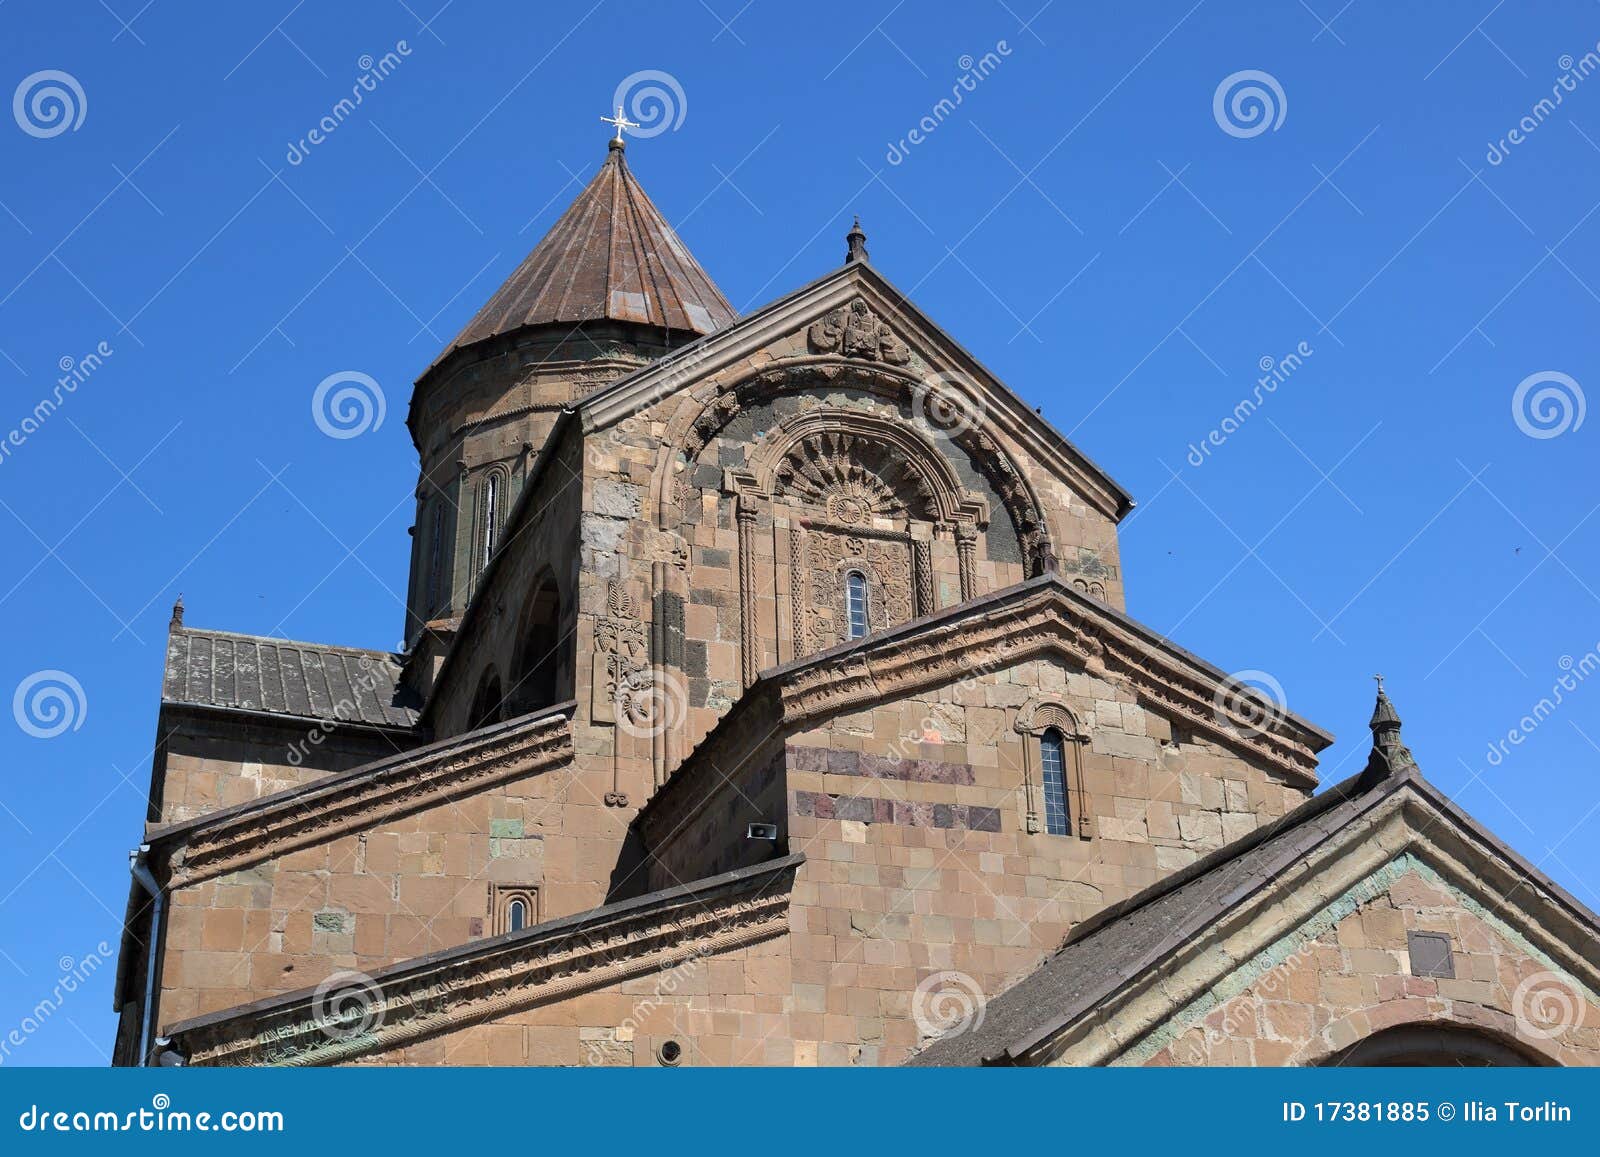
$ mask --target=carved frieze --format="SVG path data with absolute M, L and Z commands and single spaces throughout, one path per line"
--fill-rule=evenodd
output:
M 846 357 L 904 365 L 910 361 L 910 349 L 870 307 L 865 300 L 858 298 L 846 306 L 833 310 L 808 328 L 807 337 L 811 350 L 816 353 L 839 353 Z

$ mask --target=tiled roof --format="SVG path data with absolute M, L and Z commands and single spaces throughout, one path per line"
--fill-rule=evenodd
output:
M 400 682 L 401 666 L 398 656 L 383 652 L 179 627 L 169 635 L 163 692 L 163 702 L 237 709 L 279 715 L 399 727 L 414 727 L 420 705 Z
M 704 336 L 734 322 L 736 312 L 672 229 L 629 170 L 622 148 L 612 147 L 601 169 L 546 235 L 442 353 L 435 366 L 459 348 L 531 325 L 604 320 L 636 322 Z

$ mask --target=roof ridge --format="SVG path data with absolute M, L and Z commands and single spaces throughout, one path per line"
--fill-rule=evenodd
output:
M 180 626 L 172 629 L 171 634 L 191 637 L 198 636 L 252 641 L 281 647 L 360 654 L 387 658 L 399 663 L 401 659 L 399 652 L 342 644 L 322 643 L 226 630 Z

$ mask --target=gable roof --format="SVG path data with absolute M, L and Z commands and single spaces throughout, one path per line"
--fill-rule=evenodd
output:
M 605 162 L 550 230 L 436 359 L 429 372 L 461 348 L 532 325 L 608 320 L 639 323 L 694 334 L 708 334 L 731 324 L 738 314 L 676 234 L 629 169 L 621 142 L 612 141 Z
M 171 1046 L 191 1064 L 216 1065 L 263 1064 L 318 1065 L 353 1059 L 631 978 L 659 973 L 674 965 L 781 936 L 788 931 L 790 890 L 805 856 L 798 853 L 443 950 L 376 969 L 369 974 L 337 973 L 331 981 L 183 1021 L 168 1029 Z M 329 1000 L 327 989 L 340 981 L 364 997 L 357 1011 Z M 354 1011 L 353 1025 L 339 1019 Z
M 401 657 L 387 652 L 217 631 L 197 630 L 175 625 L 169 635 L 162 691 L 162 703 L 230 710 L 245 713 L 409 729 L 416 725 L 420 703 L 401 681 Z
M 145 841 L 153 856 L 171 872 L 171 882 L 188 883 L 272 858 L 285 851 L 322 842 L 437 805 L 495 784 L 564 765 L 573 755 L 569 720 L 576 704 L 569 700 L 532 713 L 470 731 L 228 807 L 149 830 Z
M 917 306 L 865 259 L 856 259 L 741 318 L 733 324 L 679 348 L 575 403 L 586 433 L 609 426 L 654 403 L 670 392 L 745 356 L 747 350 L 801 327 L 806 320 L 844 305 L 864 294 L 890 312 L 902 330 L 909 326 L 924 330 L 969 380 L 987 391 L 988 418 L 1001 423 L 1043 462 L 1057 464 L 1085 492 L 1086 499 L 1118 521 L 1134 507 L 1130 493 Z
M 987 1003 L 981 1023 L 972 1030 L 938 1039 L 906 1062 L 915 1066 L 951 1066 L 1013 1063 L 1086 1014 L 1106 1007 L 1125 986 L 1148 974 L 1234 910 L 1245 907 L 1324 844 L 1335 841 L 1389 798 L 1407 791 L 1439 812 L 1582 926 L 1600 934 L 1600 918 L 1492 834 L 1425 778 L 1398 738 L 1398 719 L 1393 719 L 1393 744 L 1386 744 L 1380 725 L 1388 701 L 1381 695 L 1373 726 L 1378 743 L 1366 769 L 1317 795 L 1279 819 L 1173 873 L 1125 901 L 1110 906 L 1074 927 L 1058 950 L 1031 973 Z
M 1216 690 L 1229 676 L 1119 611 L 1075 590 L 1056 573 L 1047 573 L 883 631 L 763 671 L 645 805 L 636 820 L 643 831 L 676 829 L 684 815 L 708 804 L 707 782 L 720 785 L 776 734 L 804 730 L 837 713 L 862 711 L 869 704 L 911 696 L 924 689 L 972 677 L 992 662 L 998 670 L 1050 653 L 1067 653 L 1076 661 L 1126 677 L 1137 695 L 1154 700 L 1154 707 L 1213 741 L 1244 752 L 1302 790 L 1317 785 L 1315 755 L 1333 742 L 1332 734 L 1287 711 L 1274 727 L 1264 730 L 1232 716 Z

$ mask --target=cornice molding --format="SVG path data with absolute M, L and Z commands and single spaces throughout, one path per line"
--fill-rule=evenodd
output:
M 172 1046 L 192 1065 L 221 1066 L 264 1065 L 311 1066 L 357 1060 L 427 1038 L 781 935 L 789 930 L 790 889 L 803 855 L 792 855 L 779 860 L 404 963 L 370 974 L 346 974 L 347 988 L 328 984 L 185 1022 L 169 1029 Z
M 1219 694 L 1224 683 L 1211 674 L 1143 641 L 1054 582 L 1023 590 L 1003 604 L 976 603 L 971 614 L 957 614 L 874 644 L 871 639 L 848 653 L 777 676 L 786 728 L 842 711 L 858 711 L 877 701 L 904 697 L 927 688 L 1004 669 L 1049 652 L 1065 652 L 1093 674 L 1127 684 L 1139 698 L 1224 746 L 1258 758 L 1304 787 L 1317 784 L 1314 738 L 1285 718 L 1266 730 L 1234 709 L 1234 696 Z
M 502 782 L 565 765 L 573 756 L 569 704 L 562 707 L 370 764 L 179 825 L 151 832 L 147 840 L 165 860 L 168 887 L 183 887 L 441 804 Z

